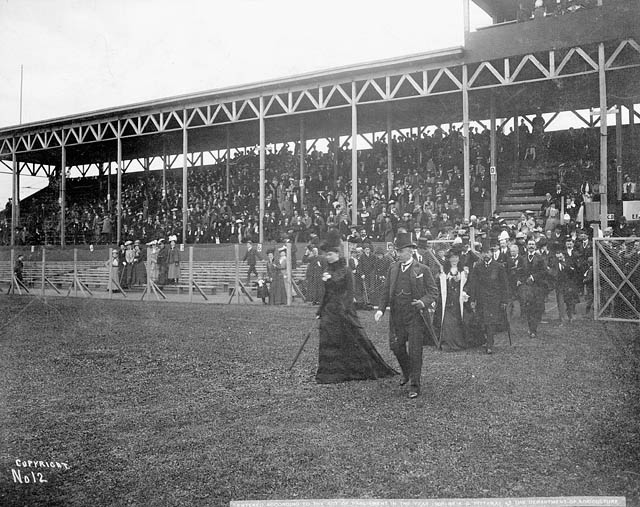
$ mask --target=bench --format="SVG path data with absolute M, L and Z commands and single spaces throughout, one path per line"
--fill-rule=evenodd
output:
M 201 261 L 193 263 L 193 281 L 204 291 L 215 295 L 219 290 L 226 294 L 235 284 L 235 273 L 236 265 L 235 261 Z M 108 284 L 109 269 L 103 261 L 78 261 L 76 265 L 79 280 L 90 288 L 107 288 Z M 45 264 L 45 278 L 59 289 L 70 287 L 74 281 L 74 263 L 70 261 L 52 261 Z M 42 262 L 28 262 L 23 271 L 24 284 L 28 287 L 38 287 L 42 282 Z M 177 291 L 188 290 L 188 263 L 182 261 L 180 279 L 178 285 L 166 285 L 167 290 L 175 287 Z M 13 271 L 9 262 L 0 262 L 0 284 L 10 285 Z M 297 282 L 305 278 L 306 266 L 302 265 L 292 271 L 293 280 Z M 239 280 L 245 285 L 248 266 L 241 262 L 238 267 Z M 250 291 L 255 291 L 254 281 L 258 279 L 253 274 L 251 286 L 245 287 Z M 257 266 L 257 271 L 261 274 L 266 271 L 263 264 Z M 140 290 L 144 290 L 144 286 L 139 286 Z

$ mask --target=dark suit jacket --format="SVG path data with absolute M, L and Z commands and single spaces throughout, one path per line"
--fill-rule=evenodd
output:
M 412 288 L 412 299 L 421 299 L 427 309 L 438 297 L 438 288 L 429 267 L 414 260 L 409 268 Z M 385 281 L 385 286 L 380 303 L 379 309 L 384 313 L 387 307 L 393 298 L 395 287 L 400 269 L 400 262 L 396 261 L 390 266 L 388 274 Z
M 525 253 L 522 257 L 522 266 L 519 275 L 518 281 L 522 284 L 526 284 L 546 290 L 548 282 L 547 275 L 547 265 L 543 257 L 538 253 L 534 254 L 532 261 L 529 261 L 528 253 Z M 533 277 L 533 282 L 532 280 L 528 277 Z
M 471 272 L 469 279 L 469 294 L 471 300 L 488 307 L 499 307 L 500 304 L 507 304 L 509 295 L 507 272 L 503 264 L 497 261 L 492 259 L 488 266 L 482 261 L 477 263 Z

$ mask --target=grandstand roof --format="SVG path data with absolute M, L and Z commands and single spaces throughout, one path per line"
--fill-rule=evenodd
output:
M 0 136 L 6 133 L 16 133 L 41 127 L 51 128 L 61 125 L 65 126 L 80 121 L 109 119 L 130 113 L 142 113 L 170 107 L 193 105 L 203 101 L 228 101 L 247 96 L 254 97 L 310 84 L 319 84 L 348 81 L 369 76 L 372 72 L 381 73 L 409 67 L 421 68 L 425 65 L 442 64 L 452 65 L 461 61 L 464 51 L 462 45 L 432 51 L 349 65 L 326 69 L 275 79 L 158 99 L 109 108 L 2 128 L 0 128 Z
M 358 132 L 365 133 L 385 131 L 388 111 L 395 129 L 462 121 L 462 74 L 468 71 L 469 112 L 471 120 L 489 119 L 491 96 L 495 96 L 496 118 L 508 118 L 517 115 L 585 109 L 598 106 L 598 43 L 604 41 L 609 104 L 624 96 L 625 101 L 640 102 L 640 27 L 634 20 L 640 16 L 640 6 L 635 2 L 616 2 L 597 11 L 592 10 L 526 23 L 507 23 L 469 34 L 463 47 L 456 47 L 324 70 L 272 80 L 148 101 L 0 129 L 0 158 L 10 158 L 15 141 L 18 161 L 59 166 L 61 142 L 65 144 L 67 166 L 116 161 L 118 128 L 122 139 L 123 160 L 182 153 L 183 141 L 182 123 L 187 116 L 189 153 L 226 149 L 228 132 L 231 147 L 256 146 L 259 141 L 259 111 L 261 97 L 264 105 L 266 143 L 299 140 L 302 117 L 306 139 L 351 135 L 351 97 L 355 86 Z M 489 12 L 504 12 L 515 5 L 514 0 L 473 0 Z

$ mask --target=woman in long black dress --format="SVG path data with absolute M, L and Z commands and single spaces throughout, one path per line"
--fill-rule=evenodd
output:
M 367 336 L 358 318 L 354 304 L 352 273 L 344 258 L 340 258 L 340 244 L 339 233 L 331 231 L 322 247 L 326 254 L 327 268 L 322 277 L 325 288 L 324 297 L 316 315 L 320 318 L 319 362 L 315 380 L 319 383 L 337 383 L 352 380 L 378 379 L 398 374 L 383 359 Z
M 473 326 L 470 322 L 472 315 L 472 311 L 468 302 L 469 297 L 465 291 L 465 286 L 467 282 L 467 274 L 464 268 L 460 265 L 461 249 L 454 246 L 447 252 L 443 272 L 439 275 L 440 291 L 440 296 L 438 300 L 434 317 L 434 331 L 439 334 L 441 350 L 450 351 L 462 350 L 480 345 L 481 341 L 478 333 L 474 331 Z

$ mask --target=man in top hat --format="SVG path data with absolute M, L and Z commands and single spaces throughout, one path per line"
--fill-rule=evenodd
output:
M 483 249 L 480 261 L 476 263 L 470 274 L 468 285 L 470 289 L 469 294 L 472 307 L 477 310 L 484 328 L 484 333 L 486 337 L 486 354 L 492 354 L 494 345 L 494 335 L 498 332 L 506 330 L 506 310 L 509 292 L 507 271 L 504 265 L 499 260 L 500 248 L 497 242 L 492 242 L 489 249 Z
M 398 259 L 390 267 L 385 280 L 385 285 L 381 298 L 379 308 L 373 317 L 378 323 L 390 304 L 389 335 L 391 349 L 398 360 L 403 376 L 402 385 L 409 383 L 409 398 L 416 398 L 420 392 L 422 363 L 422 348 L 429 331 L 430 319 L 427 309 L 434 305 L 438 294 L 438 289 L 431 272 L 428 267 L 415 261 L 412 254 L 417 245 L 411 241 L 409 233 L 398 233 L 395 243 Z
M 534 237 L 527 240 L 527 251 L 522 257 L 522 261 L 517 283 L 523 312 L 526 315 L 530 337 L 534 339 L 537 335 L 537 328 L 542 318 L 544 311 L 544 302 L 548 288 L 547 281 L 547 264 L 541 255 L 536 251 L 537 247 Z
M 576 263 L 567 257 L 566 251 L 556 250 L 555 257 L 551 257 L 548 267 L 549 274 L 555 284 L 556 300 L 558 309 L 560 325 L 562 325 L 565 318 L 570 324 L 575 313 L 575 308 L 578 301 L 578 288 L 574 281 L 576 277 Z

